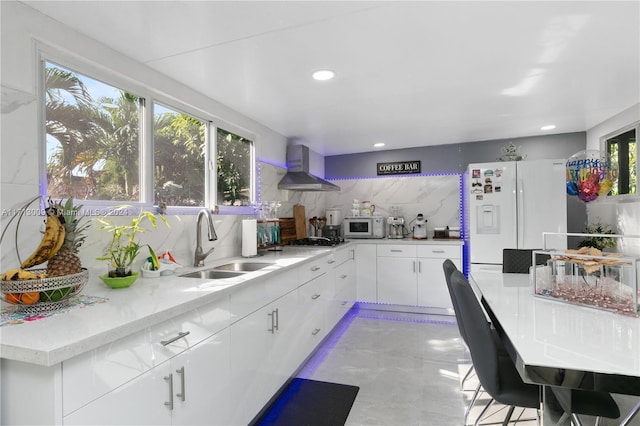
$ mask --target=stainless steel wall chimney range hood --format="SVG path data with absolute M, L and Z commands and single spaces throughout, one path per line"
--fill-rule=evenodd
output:
M 287 147 L 286 164 L 287 162 L 287 172 L 278 185 L 278 189 L 282 189 L 300 191 L 337 191 L 341 189 L 336 185 L 309 173 L 309 147 L 302 145 L 292 145 Z

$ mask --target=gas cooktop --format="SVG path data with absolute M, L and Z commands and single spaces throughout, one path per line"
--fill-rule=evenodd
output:
M 327 247 L 335 246 L 341 243 L 344 243 L 344 239 L 340 237 L 308 237 L 306 238 L 298 239 L 290 242 L 289 245 L 304 246 L 329 246 Z

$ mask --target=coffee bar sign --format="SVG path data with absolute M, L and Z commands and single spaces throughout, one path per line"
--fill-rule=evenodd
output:
M 421 173 L 421 161 L 404 161 L 402 162 L 395 162 L 377 163 L 377 175 L 411 174 Z

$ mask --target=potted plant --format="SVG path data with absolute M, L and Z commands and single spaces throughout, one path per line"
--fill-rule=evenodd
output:
M 618 244 L 615 238 L 600 236 L 591 236 L 593 237 L 588 237 L 582 240 L 578 243 L 578 247 L 593 247 L 598 249 L 601 251 L 606 248 L 614 248 Z M 588 234 L 611 235 L 615 234 L 609 225 L 603 224 L 600 222 L 595 222 L 592 224 L 587 224 L 585 231 Z
M 147 247 L 155 265 L 159 264 L 155 253 L 148 244 L 141 244 L 136 240 L 137 234 L 151 230 L 145 226 L 146 222 L 155 230 L 157 223 L 157 217 L 151 212 L 141 208 L 137 215 L 132 216 L 130 224 L 115 224 L 112 216 L 107 215 L 97 219 L 100 224 L 98 229 L 107 231 L 112 235 L 111 240 L 105 251 L 105 255 L 96 259 L 109 262 L 110 268 L 108 273 L 100 277 L 106 283 L 112 287 L 117 288 L 130 286 L 138 277 L 138 272 L 131 271 L 131 266 L 143 247 Z M 131 206 L 125 205 L 116 208 L 114 212 L 123 211 L 131 208 Z M 169 225 L 164 216 L 159 216 L 168 228 Z

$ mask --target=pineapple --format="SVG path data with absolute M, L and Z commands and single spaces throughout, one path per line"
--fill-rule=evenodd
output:
M 82 205 L 73 205 L 73 201 L 70 197 L 66 202 L 64 206 L 59 202 L 52 205 L 62 211 L 62 216 L 66 233 L 63 245 L 53 258 L 48 261 L 47 270 L 47 276 L 53 277 L 79 273 L 82 269 L 81 261 L 78 255 L 79 247 L 83 244 L 86 237 L 83 232 L 89 227 L 89 223 L 81 224 L 82 218 L 78 215 Z

